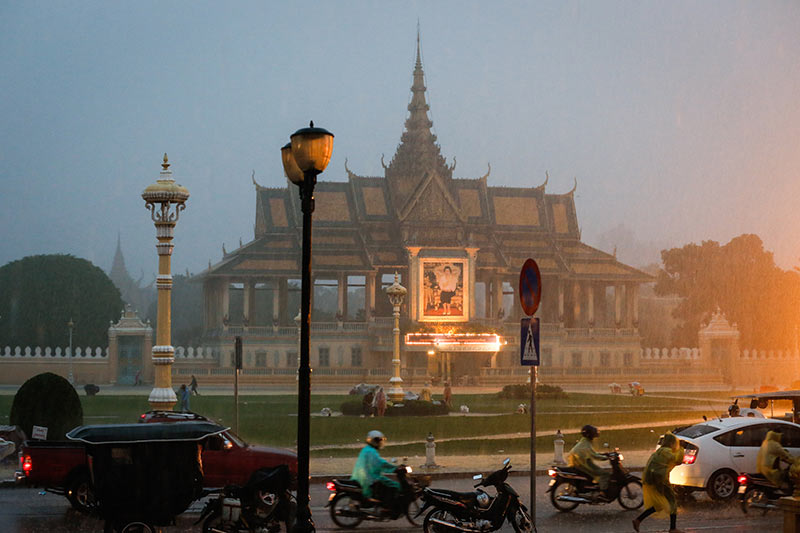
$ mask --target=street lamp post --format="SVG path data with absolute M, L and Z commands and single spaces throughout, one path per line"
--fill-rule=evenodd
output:
M 400 351 L 400 329 L 399 325 L 400 307 L 404 300 L 408 290 L 400 284 L 397 272 L 395 272 L 395 276 L 394 283 L 385 289 L 393 308 L 394 326 L 393 330 L 394 340 L 392 366 L 393 364 L 393 375 L 389 380 L 391 386 L 388 393 L 389 398 L 394 402 L 401 402 L 404 397 L 404 393 L 402 385 Z
M 295 533 L 315 532 L 315 526 L 311 516 L 309 490 L 310 407 L 310 324 L 312 213 L 314 209 L 314 201 L 313 194 L 318 174 L 322 173 L 331 159 L 334 135 L 322 128 L 315 128 L 312 121 L 308 128 L 302 128 L 290 136 L 291 142 L 280 149 L 284 171 L 288 179 L 299 187 L 303 217 L 302 240 L 302 256 L 300 338 L 300 357 L 298 373 L 298 427 L 297 440 L 298 466 L 297 517 L 293 529 Z
M 155 369 L 155 383 L 148 400 L 152 410 L 171 410 L 177 399 L 172 387 L 171 368 L 174 361 L 174 349 L 171 343 L 171 291 L 172 287 L 171 258 L 173 247 L 174 228 L 189 196 L 188 190 L 174 181 L 165 152 L 159 179 L 144 190 L 141 196 L 145 201 L 145 207 L 150 210 L 152 219 L 155 225 L 158 242 L 156 246 L 159 258 L 159 267 L 157 279 L 158 300 L 157 309 L 157 334 L 156 343 L 152 348 L 152 358 Z
M 73 362 L 73 330 L 74 324 L 71 317 L 67 324 L 69 331 L 69 369 L 68 380 L 70 384 L 74 385 Z

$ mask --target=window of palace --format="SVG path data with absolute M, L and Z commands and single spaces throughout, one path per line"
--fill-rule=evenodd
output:
M 289 325 L 295 325 L 294 319 L 300 313 L 301 307 L 301 279 L 287 279 L 287 302 L 285 314 L 283 319 L 283 323 Z
M 625 352 L 623 356 L 624 362 L 624 366 L 628 367 L 633 366 L 633 354 L 630 352 Z
M 267 365 L 267 352 L 262 350 L 260 350 L 255 352 L 256 361 L 255 365 L 257 366 L 255 367 L 266 367 Z
M 250 319 L 250 324 L 257 326 L 265 326 L 272 325 L 273 315 L 274 294 L 277 289 L 273 283 L 255 283 L 254 288 L 253 315 Z
M 385 289 L 393 284 L 395 280 L 395 272 L 383 272 L 380 277 L 380 290 L 376 293 L 375 302 L 376 316 L 387 317 L 392 317 L 393 309 L 388 299 Z M 398 273 L 398 282 L 410 291 L 411 287 L 406 286 L 402 273 Z
M 334 279 L 314 279 L 314 290 L 312 298 L 312 320 L 323 322 L 332 322 L 336 320 L 336 316 L 338 309 L 338 282 Z
M 474 286 L 474 294 L 473 296 L 475 304 L 475 312 L 476 318 L 486 318 L 486 293 L 485 295 L 486 287 L 486 282 L 476 282 Z
M 230 324 L 241 325 L 244 317 L 244 309 L 243 305 L 244 301 L 244 283 L 231 283 L 229 286 L 229 300 L 228 319 Z
M 366 280 L 365 276 L 347 276 L 347 282 L 346 319 L 353 321 L 364 321 L 366 317 L 365 312 L 366 290 Z
M 280 353 L 276 350 L 273 354 L 273 367 L 278 368 L 280 365 Z
M 611 366 L 611 362 L 610 353 L 608 352 L 600 352 L 600 366 L 606 368 Z
M 362 352 L 362 346 L 353 346 L 351 349 L 351 366 L 356 367 L 360 367 L 363 365 Z
M 580 352 L 574 352 L 571 354 L 572 358 L 572 367 L 578 368 L 582 366 L 582 353 Z
M 552 348 L 546 347 L 542 347 L 541 349 L 540 366 L 552 366 Z
M 298 355 L 297 351 L 290 350 L 286 352 L 286 366 L 289 368 L 298 368 Z
M 502 282 L 502 299 L 503 317 L 508 318 L 513 317 L 515 298 L 515 292 L 513 287 L 510 282 Z
M 319 367 L 330 367 L 330 349 L 327 347 L 319 347 Z

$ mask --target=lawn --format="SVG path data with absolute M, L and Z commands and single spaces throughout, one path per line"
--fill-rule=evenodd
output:
M 527 450 L 528 438 L 513 436 L 530 432 L 530 416 L 512 413 L 522 400 L 498 399 L 494 394 L 481 395 L 454 395 L 454 406 L 466 405 L 470 406 L 470 416 L 393 417 L 389 418 L 331 417 L 313 416 L 311 420 L 311 446 L 335 446 L 360 443 L 369 430 L 378 429 L 387 434 L 390 443 L 415 442 L 392 452 L 398 455 L 413 450 L 415 455 L 421 452 L 421 445 L 430 431 L 439 439 L 456 439 L 438 444 L 437 454 L 490 453 L 502 448 L 509 453 Z M 659 430 L 668 422 L 701 417 L 702 412 L 692 410 L 708 402 L 688 400 L 667 400 L 650 397 L 635 398 L 623 395 L 587 394 L 574 393 L 563 399 L 544 399 L 537 401 L 537 430 L 542 431 L 561 429 L 573 430 L 589 423 L 602 427 L 626 424 L 652 423 L 645 430 L 628 430 L 619 434 L 620 443 L 611 443 L 626 449 L 634 449 L 623 439 L 636 436 L 636 447 L 652 446 L 650 429 Z M 292 447 L 296 439 L 297 417 L 296 395 L 248 396 L 240 397 L 239 420 L 240 434 L 250 442 Z M 95 424 L 134 422 L 148 407 L 145 396 L 105 396 L 101 394 L 93 397 L 81 396 L 85 424 Z M 191 409 L 227 425 L 233 425 L 233 398 L 219 396 L 196 396 L 191 398 Z M 312 395 L 311 413 L 318 413 L 325 406 L 337 411 L 342 402 L 354 398 L 342 395 Z M 7 424 L 13 396 L 0 396 L 0 424 Z M 341 453 L 348 456 L 353 451 L 326 449 L 314 453 L 324 456 Z M 552 437 L 543 437 L 548 447 L 552 447 Z M 499 438 L 506 434 L 512 434 L 512 438 Z M 608 430 L 604 435 L 618 435 Z M 468 440 L 478 435 L 486 438 Z

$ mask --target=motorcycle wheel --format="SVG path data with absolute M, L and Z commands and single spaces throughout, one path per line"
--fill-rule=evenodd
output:
M 751 505 L 759 503 L 764 504 L 768 504 L 768 499 L 764 491 L 756 487 L 749 487 L 743 495 L 741 501 L 741 508 L 744 514 L 748 514 Z M 769 510 L 767 507 L 760 509 L 762 516 L 767 514 Z
M 145 523 L 141 522 L 132 522 L 125 525 L 120 531 L 120 533 L 154 533 L 155 529 L 151 526 Z
M 557 500 L 558 496 L 577 496 L 577 489 L 575 485 L 568 480 L 560 479 L 562 480 L 557 481 L 550 494 L 551 503 L 558 511 L 565 512 L 569 512 L 578 507 L 579 503 L 577 502 L 567 502 Z
M 351 529 L 356 527 L 363 521 L 363 516 L 360 507 L 360 503 L 349 495 L 345 493 L 341 493 L 335 496 L 330 506 L 330 516 L 334 523 L 339 527 Z
M 640 508 L 644 504 L 642 485 L 638 480 L 630 480 L 622 487 L 617 499 L 620 505 L 625 509 L 632 510 Z
M 521 507 L 517 506 L 512 515 L 507 518 L 510 521 L 513 528 L 516 533 L 531 533 L 537 531 L 528 512 Z
M 423 524 L 423 533 L 452 533 L 452 529 L 446 528 L 431 522 L 433 518 L 451 523 L 455 523 L 455 518 L 445 510 L 434 508 L 425 517 Z
M 419 499 L 414 499 L 408 503 L 406 511 L 406 517 L 408 521 L 411 525 L 415 527 L 419 527 L 423 525 L 423 518 L 418 515 L 420 508 Z

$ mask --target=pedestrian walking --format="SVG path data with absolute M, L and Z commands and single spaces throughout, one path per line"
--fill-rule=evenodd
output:
M 380 417 L 384 416 L 386 409 L 387 401 L 385 391 L 381 385 L 376 393 L 374 402 L 375 406 L 375 415 Z
M 190 411 L 190 390 L 183 383 L 180 387 L 178 395 L 179 405 L 180 411 L 185 412 Z
M 444 391 L 443 396 L 444 404 L 449 408 L 451 407 L 452 399 L 452 391 L 449 380 L 444 384 Z
M 141 369 L 138 369 L 135 375 L 134 385 L 137 386 L 141 385 Z
M 191 382 L 190 384 L 191 392 L 195 394 L 195 395 L 199 395 L 199 393 L 197 389 L 198 385 L 196 378 L 192 373 L 191 378 Z
M 658 516 L 669 514 L 670 522 L 669 533 L 684 533 L 676 527 L 677 507 L 677 498 L 669 480 L 671 470 L 682 461 L 684 451 L 677 437 L 671 433 L 666 433 L 663 439 L 662 444 L 650 457 L 645 467 L 642 479 L 645 510 L 636 518 L 632 522 L 633 528 L 636 532 L 640 532 L 640 525 L 643 520 L 658 511 Z

